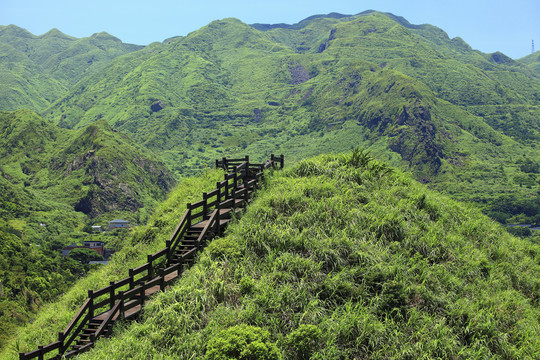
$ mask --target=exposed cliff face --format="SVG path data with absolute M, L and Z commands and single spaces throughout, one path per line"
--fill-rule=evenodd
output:
M 68 192 L 73 192 L 75 210 L 96 217 L 110 211 L 134 211 L 144 206 L 149 201 L 162 200 L 175 183 L 172 175 L 162 163 L 155 159 L 148 152 L 129 144 L 129 138 L 122 134 L 115 132 L 105 123 L 97 123 L 86 128 L 57 156 L 52 159 L 49 166 L 50 171 L 57 174 L 70 182 L 80 180 L 82 186 L 78 189 L 67 189 Z
M 443 144 L 440 138 L 438 128 L 432 118 L 429 108 L 421 105 L 417 106 L 411 107 L 404 106 L 403 110 L 396 120 L 398 127 L 391 137 L 389 145 L 392 150 L 400 154 L 404 160 L 408 161 L 410 167 L 419 170 L 420 174 L 419 180 L 424 182 L 429 181 L 428 179 L 437 174 L 441 165 L 441 160 L 444 156 L 443 149 Z M 432 175 L 427 177 L 425 175 Z

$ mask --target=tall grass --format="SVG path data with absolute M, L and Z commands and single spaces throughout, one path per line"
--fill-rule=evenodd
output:
M 537 359 L 540 346 L 539 314 L 540 272 L 538 245 L 515 238 L 473 208 L 428 190 L 399 171 L 379 171 L 385 166 L 372 159 L 363 164 L 354 159 L 362 154 L 350 155 L 329 155 L 303 161 L 289 170 L 274 174 L 241 219 L 229 227 L 225 236 L 213 241 L 200 256 L 198 262 L 168 291 L 158 294 L 148 304 L 139 322 L 116 326 L 114 337 L 99 341 L 91 352 L 81 355 L 81 359 L 203 359 L 212 344 L 212 357 L 216 355 L 214 345 L 238 333 L 238 329 L 269 335 L 264 341 L 265 346 L 277 347 L 282 358 L 342 359 L 355 358 L 388 359 L 476 358 L 481 359 Z M 307 354 L 305 344 L 311 344 Z

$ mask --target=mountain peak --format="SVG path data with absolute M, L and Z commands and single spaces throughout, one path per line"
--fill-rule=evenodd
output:
M 7 34 L 21 38 L 35 38 L 35 36 L 31 33 L 25 29 L 12 24 L 9 25 L 5 26 L 4 26 L 0 28 L 0 34 Z
M 297 23 L 293 24 L 280 23 L 274 24 L 266 24 L 258 23 L 250 24 L 250 26 L 258 30 L 265 31 L 278 28 L 293 29 L 297 30 L 305 27 L 313 21 L 317 19 L 325 18 L 338 19 L 349 18 L 355 15 L 347 15 L 335 12 L 333 12 L 328 14 L 324 14 L 314 15 L 304 19 Z
M 295 30 L 299 30 L 304 28 L 313 22 L 320 19 L 332 19 L 346 21 L 351 20 L 357 17 L 378 14 L 380 14 L 390 18 L 404 27 L 414 29 L 420 29 L 425 27 L 425 25 L 416 25 L 412 24 L 404 18 L 387 12 L 381 12 L 374 10 L 367 10 L 354 15 L 334 12 L 323 14 L 314 15 L 304 19 L 297 23 L 293 24 L 277 23 L 279 24 L 266 24 L 258 23 L 252 24 L 249 26 L 261 31 L 265 31 L 280 28 Z
M 92 35 L 89 37 L 93 39 L 104 40 L 111 40 L 117 42 L 122 42 L 120 39 L 106 32 L 102 31 L 102 32 L 92 34 Z
M 53 28 L 44 34 L 40 36 L 39 37 L 39 38 L 44 39 L 53 38 L 57 38 L 69 40 L 73 40 L 76 38 L 67 35 L 62 32 L 56 28 Z

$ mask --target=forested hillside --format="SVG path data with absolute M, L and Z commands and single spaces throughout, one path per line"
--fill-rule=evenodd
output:
M 97 33 L 87 38 L 78 39 L 64 34 L 57 29 L 53 29 L 40 36 L 34 35 L 25 30 L 14 25 L 0 26 L 0 77 L 2 86 L 0 88 L 0 110 L 17 110 L 25 107 L 39 112 L 54 102 L 79 80 L 101 69 L 111 60 L 119 56 L 142 48 L 142 46 L 124 44 L 118 39 L 106 33 Z
M 157 203 L 163 200 L 175 183 L 169 170 L 149 151 L 136 144 L 127 136 L 115 131 L 105 122 L 98 122 L 77 131 L 59 128 L 30 110 L 22 110 L 14 112 L 0 112 L 0 279 L 4 291 L 0 299 L 0 346 L 11 333 L 10 327 L 30 320 L 41 305 L 67 290 L 72 283 L 84 274 L 88 267 L 70 258 L 62 258 L 60 250 L 70 244 L 90 239 L 89 226 L 95 224 L 106 226 L 106 221 L 118 217 L 129 219 L 133 225 L 146 222 Z M 108 248 L 115 249 L 119 234 L 99 238 L 107 242 Z
M 473 50 L 459 38 L 451 39 L 441 29 L 428 25 L 417 26 L 390 14 L 368 12 L 355 16 L 315 16 L 293 26 L 249 26 L 235 19 L 216 21 L 186 36 L 151 45 L 142 50 L 115 59 L 103 70 L 83 79 L 42 114 L 63 127 L 78 128 L 102 119 L 160 155 L 177 177 L 197 171 L 221 156 L 249 153 L 262 158 L 273 150 L 285 153 L 292 162 L 311 155 L 346 150 L 358 145 L 368 147 L 392 164 L 412 171 L 419 180 L 464 200 L 476 202 L 500 221 L 514 222 L 521 213 L 499 208 L 497 201 L 503 194 L 512 197 L 512 208 L 521 208 L 526 198 L 537 197 L 538 184 L 537 173 L 524 171 L 521 163 L 539 160 L 535 147 L 540 135 L 540 76 L 528 66 L 499 54 L 486 54 Z M 529 213 L 523 216 L 533 222 Z
M 531 68 L 540 74 L 540 51 L 538 51 L 534 53 L 524 57 L 518 60 L 521 62 L 528 65 Z
M 371 158 L 366 152 L 356 150 L 346 155 L 328 155 L 302 161 L 282 173 L 274 173 L 241 219 L 229 227 L 224 237 L 214 240 L 202 254 L 197 262 L 171 289 L 152 298 L 139 321 L 116 326 L 113 338 L 100 340 L 94 349 L 78 358 L 87 359 L 134 358 L 180 358 L 331 359 L 354 358 L 386 359 L 435 358 L 535 358 L 540 340 L 538 325 L 540 284 L 539 245 L 510 236 L 502 227 L 471 207 L 429 190 L 405 174 Z M 72 304 L 85 297 L 85 287 L 100 288 L 119 270 L 127 253 L 118 258 L 114 266 L 88 277 L 23 331 L 18 348 L 24 350 L 54 340 L 57 332 L 76 309 Z M 130 240 L 140 250 L 158 250 L 159 237 L 171 231 L 181 211 L 176 201 L 212 185 L 211 172 L 186 184 L 158 211 L 153 221 Z M 136 252 L 129 251 L 129 259 L 145 259 Z

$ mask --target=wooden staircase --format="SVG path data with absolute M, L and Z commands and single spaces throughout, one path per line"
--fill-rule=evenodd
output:
M 208 193 L 203 193 L 203 200 L 193 204 L 187 204 L 187 209 L 164 248 L 156 253 L 147 256 L 147 262 L 134 269 L 130 269 L 128 277 L 115 282 L 111 282 L 109 286 L 95 291 L 88 291 L 88 297 L 64 331 L 58 334 L 58 341 L 29 352 L 19 354 L 19 360 L 52 358 L 56 359 L 72 357 L 91 348 L 99 338 L 111 335 L 113 325 L 117 320 L 134 318 L 139 314 L 148 298 L 156 292 L 165 290 L 171 282 L 180 276 L 184 270 L 194 263 L 197 253 L 212 239 L 222 233 L 230 221 L 239 215 L 251 201 L 252 195 L 262 180 L 266 169 L 273 168 L 283 168 L 284 162 L 283 155 L 277 158 L 272 155 L 270 160 L 262 164 L 251 164 L 247 156 L 242 159 L 228 159 L 216 160 L 216 166 L 228 171 L 223 181 L 216 183 L 216 189 Z

